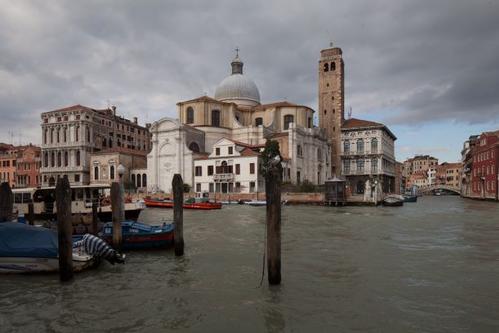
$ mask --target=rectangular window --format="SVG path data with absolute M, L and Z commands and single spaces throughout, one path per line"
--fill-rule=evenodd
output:
M 217 182 L 215 188 L 216 186 L 216 192 L 220 192 L 220 183 Z
M 220 148 L 216 148 L 215 151 L 215 153 L 218 157 L 220 154 Z
M 195 169 L 195 176 L 202 176 L 202 167 L 200 166 L 196 166 Z
M 228 148 L 228 154 L 231 155 L 233 154 L 233 147 L 231 146 L 229 147 Z
M 207 171 L 208 176 L 214 175 L 213 174 L 213 170 L 214 170 L 212 165 L 209 165 Z
M 250 174 L 255 174 L 255 163 L 250 163 Z
M 252 193 L 255 192 L 255 182 L 250 182 L 250 187 L 249 191 Z
M 81 175 L 77 174 L 75 175 L 74 176 L 74 181 L 76 182 L 80 182 L 80 176 Z
M 235 192 L 240 192 L 240 186 L 241 188 L 240 182 L 236 182 L 235 185 Z
M 240 173 L 240 164 L 236 164 L 235 167 L 235 172 L 238 176 Z
M 209 192 L 212 193 L 214 192 L 214 183 L 209 183 Z
M 202 184 L 198 183 L 196 185 L 196 192 L 201 192 L 201 185 Z

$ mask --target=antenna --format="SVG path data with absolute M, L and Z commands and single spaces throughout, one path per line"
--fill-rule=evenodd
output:
M 352 115 L 352 108 L 350 105 L 348 113 L 348 119 L 351 119 Z
M 237 58 L 239 54 L 238 54 L 240 50 L 238 46 L 237 45 L 235 49 L 236 53 L 236 58 Z

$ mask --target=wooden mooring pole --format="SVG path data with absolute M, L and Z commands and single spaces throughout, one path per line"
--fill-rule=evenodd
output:
M 278 285 L 281 281 L 281 174 L 279 166 L 270 166 L 267 171 L 265 179 L 266 185 L 266 198 L 267 204 L 266 208 L 267 230 L 267 259 L 268 281 L 270 285 Z
M 92 204 L 92 234 L 94 235 L 98 235 L 98 221 L 99 223 L 98 217 L 97 204 L 98 203 L 94 202 Z
M 13 204 L 13 195 L 9 183 L 5 182 L 0 185 L 0 222 L 9 222 L 12 220 Z
M 182 256 L 184 253 L 183 224 L 183 203 L 184 199 L 183 194 L 183 182 L 182 178 L 180 174 L 175 174 L 172 181 L 172 185 L 174 201 L 174 236 L 175 256 Z
M 35 218 L 34 211 L 34 205 L 31 201 L 31 203 L 28 203 L 28 209 L 27 220 L 29 224 L 30 225 L 34 225 Z
M 111 197 L 113 232 L 113 246 L 116 250 L 121 251 L 122 243 L 122 230 L 121 223 L 125 220 L 124 201 L 124 193 L 123 188 L 121 184 L 117 182 L 113 182 L 111 188 Z
M 62 178 L 58 179 L 56 190 L 57 223 L 58 233 L 59 270 L 60 281 L 70 281 L 73 277 L 72 243 L 72 223 L 71 200 L 71 190 L 68 178 L 65 176 Z

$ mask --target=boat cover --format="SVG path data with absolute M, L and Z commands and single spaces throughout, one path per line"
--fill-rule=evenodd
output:
M 4 223 L 0 223 L 0 257 L 24 257 L 47 258 L 58 258 L 58 238 L 57 233 L 49 229 L 41 227 L 37 227 L 15 222 L 6 222 Z

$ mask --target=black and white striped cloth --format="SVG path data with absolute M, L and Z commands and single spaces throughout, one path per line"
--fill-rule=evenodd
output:
M 85 234 L 82 239 L 78 241 L 73 244 L 73 248 L 79 247 L 83 247 L 83 248 L 87 254 L 103 258 L 107 260 L 112 264 L 116 263 L 124 263 L 124 257 L 111 247 L 102 239 L 91 234 Z

